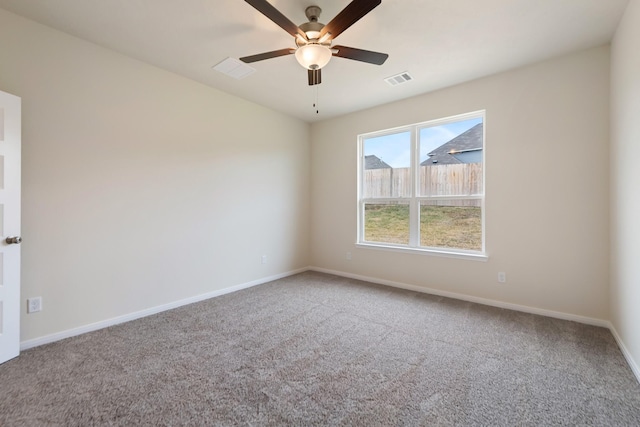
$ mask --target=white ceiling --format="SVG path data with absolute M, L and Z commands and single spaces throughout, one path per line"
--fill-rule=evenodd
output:
M 388 53 L 390 57 L 382 67 L 335 57 L 323 70 L 321 86 L 308 87 L 306 72 L 291 55 L 250 64 L 258 71 L 241 80 L 235 80 L 211 68 L 229 56 L 235 58 L 294 46 L 293 38 L 243 0 L 0 0 L 0 7 L 39 22 L 213 87 L 310 122 L 316 121 L 394 101 L 568 53 L 605 44 L 610 40 L 629 0 L 382 0 L 382 4 L 335 39 L 335 44 Z M 269 0 L 273 5 L 297 25 L 307 21 L 303 10 L 314 3 L 323 9 L 320 21 L 327 24 L 350 0 Z M 407 70 L 415 80 L 392 88 L 382 79 Z M 319 115 L 312 106 L 317 95 L 319 103 Z

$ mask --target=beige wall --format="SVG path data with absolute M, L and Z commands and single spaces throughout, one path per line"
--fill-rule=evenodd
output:
M 601 47 L 435 92 L 312 125 L 312 183 L 311 258 L 315 267 L 496 301 L 598 319 L 608 319 L 609 243 L 609 148 L 609 47 Z M 358 134 L 474 111 L 486 109 L 486 244 L 489 260 L 484 262 L 385 251 L 356 247 L 356 162 Z M 508 283 L 497 282 L 497 271 L 506 271 Z M 352 252 L 352 260 L 346 260 L 346 251 Z
M 640 169 L 637 163 L 640 158 L 640 55 L 640 0 L 631 0 L 613 41 L 612 46 L 611 135 L 611 250 L 611 315 L 613 324 L 633 361 L 632 366 L 640 379 L 640 207 Z
M 44 311 L 22 317 L 22 341 L 33 339 L 308 266 L 309 125 L 305 123 L 10 14 L 0 9 L 0 89 L 23 98 L 23 192 L 22 299 L 42 295 Z M 261 265 L 262 254 L 268 255 L 268 264 Z

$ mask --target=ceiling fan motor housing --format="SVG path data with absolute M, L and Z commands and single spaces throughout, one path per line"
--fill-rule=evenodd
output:
M 306 34 L 310 41 L 313 40 L 317 40 L 319 36 L 320 32 L 325 25 L 316 21 L 317 22 L 309 22 L 301 24 L 299 28 Z M 296 41 L 297 46 L 308 43 L 297 36 Z

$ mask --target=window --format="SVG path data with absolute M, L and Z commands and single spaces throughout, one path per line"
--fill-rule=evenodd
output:
M 358 244 L 474 256 L 484 255 L 484 111 L 467 114 L 359 136 Z

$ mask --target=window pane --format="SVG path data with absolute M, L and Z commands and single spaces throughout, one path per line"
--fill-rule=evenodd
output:
M 410 169 L 411 132 L 402 132 L 394 134 L 370 138 L 366 138 L 363 143 L 365 157 L 363 175 L 362 188 L 363 198 L 380 198 L 411 197 Z
M 481 117 L 420 129 L 419 135 L 420 139 L 419 147 L 420 165 L 418 195 L 425 196 L 478 195 L 483 194 L 482 154 L 483 150 L 483 123 Z
M 474 250 L 482 251 L 482 223 L 481 200 L 448 200 L 446 201 L 422 201 L 420 207 L 420 246 Z
M 378 204 L 366 204 L 364 215 L 364 241 L 384 243 L 405 244 L 409 244 L 409 205 L 398 203 L 380 203 Z

